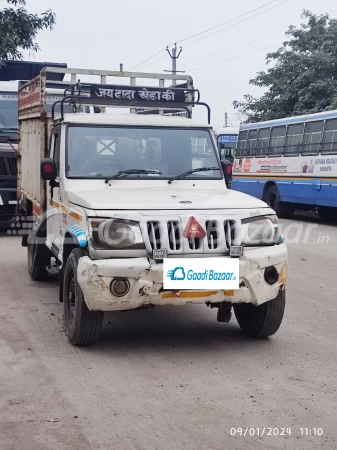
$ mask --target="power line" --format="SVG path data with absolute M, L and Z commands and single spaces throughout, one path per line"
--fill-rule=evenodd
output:
M 191 68 L 191 70 L 203 70 L 210 66 L 211 66 L 223 63 L 223 62 L 234 61 L 239 59 L 244 56 L 247 56 L 254 53 L 258 52 L 262 50 L 267 50 L 265 49 L 258 49 L 250 52 L 245 53 L 237 56 L 237 57 L 228 58 L 226 59 L 222 59 L 219 61 L 208 64 L 205 65 L 197 68 Z M 268 47 L 271 48 L 275 48 L 272 46 Z
M 146 62 L 158 55 L 163 51 L 165 51 L 166 48 L 165 47 L 155 53 L 151 56 L 142 61 L 138 64 L 135 66 L 134 66 L 127 71 L 131 71 L 138 67 L 142 65 Z M 162 57 L 160 58 L 158 59 L 160 59 L 164 58 Z
M 191 68 L 191 70 L 202 70 L 208 67 L 213 65 L 220 64 L 223 62 L 232 61 L 239 59 L 244 56 L 246 56 L 259 51 L 273 48 L 273 46 L 271 46 L 264 48 L 260 48 L 247 53 L 242 54 L 235 57 L 227 58 L 226 59 L 218 58 L 220 61 L 213 62 L 200 67 L 195 68 Z M 165 58 L 166 55 L 164 55 L 152 62 L 143 67 L 143 70 L 148 67 Z M 184 68 L 188 64 L 189 64 L 194 61 L 190 61 L 187 63 L 183 64 Z M 240 46 L 229 49 L 227 51 L 240 47 L 245 44 L 240 45 Z M 197 60 L 202 60 L 208 57 L 206 56 L 207 57 L 200 58 Z
M 216 31 L 203 37 L 201 37 L 190 42 L 186 44 L 185 43 L 185 47 L 201 40 L 205 39 L 218 33 L 224 31 L 233 27 L 239 24 L 251 19 L 277 7 L 289 1 L 290 0 L 284 0 L 284 1 L 274 6 L 259 12 L 258 13 L 244 19 L 229 26 Z
M 205 30 L 202 31 L 190 36 L 177 41 L 176 42 L 178 43 L 185 42 L 185 41 L 193 38 L 213 30 L 214 29 L 218 28 L 239 18 L 243 17 L 264 7 L 269 5 L 270 4 L 274 3 L 280 0 L 272 0 L 265 4 L 260 6 L 260 7 L 254 9 L 240 15 L 222 23 Z M 174 44 L 169 44 L 172 45 Z
M 188 64 L 205 59 L 209 57 L 215 56 L 240 47 L 246 44 L 250 44 L 257 41 L 262 39 L 277 34 L 272 32 L 272 34 L 253 40 L 225 50 L 224 51 L 208 55 L 195 59 L 183 64 L 184 68 Z M 237 57 L 226 59 L 221 59 L 220 61 L 208 64 L 204 66 L 197 68 L 193 68 L 190 70 L 202 70 L 210 66 L 222 63 L 222 62 L 231 61 L 241 58 L 243 56 L 249 55 L 256 52 L 261 50 L 265 50 L 273 46 L 269 46 L 265 48 L 259 48 L 256 50 L 246 53 L 242 54 Z M 281 3 L 273 7 L 263 11 L 258 14 L 257 15 L 274 8 L 290 0 L 286 0 Z M 330 14 L 335 11 L 337 11 L 337 9 L 327 13 Z M 225 29 L 230 28 L 229 26 Z M 221 29 L 217 32 L 222 31 Z M 195 40 L 191 43 L 196 42 Z M 191 44 L 189 43 L 184 46 Z M 207 37 L 211 35 L 205 36 Z M 254 17 L 256 16 L 251 16 Z M 247 20 L 249 19 L 244 19 Z M 237 22 L 240 23 L 242 22 Z
M 277 33 L 272 33 L 261 37 L 238 45 L 227 49 L 220 52 L 215 53 L 204 56 L 193 60 L 187 61 L 187 62 L 183 64 L 185 66 L 191 63 L 202 60 L 207 59 L 205 58 L 215 57 L 218 55 L 225 53 L 229 51 L 237 49 L 245 45 L 252 44 L 252 43 L 271 36 L 275 35 Z
M 164 55 L 152 62 L 143 67 L 143 70 L 148 67 L 165 58 L 166 56 L 166 54 L 164 54 Z
M 273 0 L 259 7 L 249 11 L 234 18 L 215 26 L 201 32 L 195 34 L 176 42 L 180 43 L 198 36 L 214 29 L 218 28 L 239 18 L 243 17 L 263 8 L 280 0 Z M 208 35 L 203 38 L 197 39 L 189 43 L 185 44 L 185 46 L 192 44 L 202 39 L 206 38 L 215 34 L 219 32 L 224 31 L 228 29 L 245 21 L 255 17 L 263 13 L 273 9 L 289 1 L 290 0 L 284 0 L 284 1 L 272 7 L 265 10 L 259 12 L 259 13 L 249 17 L 230 26 L 217 31 Z M 152 55 L 131 68 L 129 71 L 131 71 L 142 65 L 146 62 L 149 61 L 166 49 L 166 47 L 164 47 Z M 151 66 L 165 57 L 165 55 L 146 65 L 144 68 Z M 185 65 L 198 60 L 204 59 L 207 57 L 202 57 L 184 64 Z M 216 54 L 224 53 L 227 51 L 240 47 L 242 45 L 223 51 Z M 327 13 L 330 14 L 337 11 L 337 8 Z M 254 40 L 249 42 L 249 43 L 254 42 Z M 215 56 L 215 54 L 209 56 Z M 259 38 L 258 40 L 263 38 Z
M 283 29 L 278 31 L 261 37 L 238 45 L 216 53 L 211 54 L 198 58 L 186 62 L 182 65 L 185 66 L 194 62 L 199 61 L 225 53 L 229 51 L 234 50 L 241 47 L 245 45 L 251 44 L 260 40 L 268 37 L 273 36 L 278 33 L 284 33 Z M 337 9 L 334 10 L 327 13 L 330 14 L 335 11 L 337 11 Z M 279 5 L 275 5 L 275 8 L 276 7 L 282 4 L 281 2 Z
M 249 11 L 234 18 L 205 30 L 175 42 L 180 43 L 185 41 L 201 35 L 220 27 L 226 24 L 234 21 L 242 17 L 244 17 L 269 5 L 280 0 L 273 0 L 259 7 Z M 197 41 L 208 37 L 232 27 L 238 24 L 272 9 L 290 0 L 286 0 L 278 4 L 271 8 L 261 11 L 257 14 L 247 18 L 228 27 L 224 28 L 202 38 L 197 39 L 189 43 L 184 46 L 192 44 Z M 167 48 L 164 47 L 152 55 L 131 68 L 129 71 L 131 71 L 137 68 L 158 55 Z M 146 66 L 147 67 L 153 64 L 163 58 L 160 58 L 155 61 L 151 63 Z M 169 45 L 174 45 L 174 43 Z

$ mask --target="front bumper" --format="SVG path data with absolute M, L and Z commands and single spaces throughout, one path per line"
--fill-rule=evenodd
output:
M 228 302 L 233 303 L 250 303 L 259 305 L 277 297 L 280 289 L 286 281 L 287 265 L 287 248 L 285 244 L 280 244 L 272 247 L 246 248 L 243 256 L 240 260 L 240 288 L 232 291 L 221 290 L 217 291 L 208 290 L 202 291 L 163 291 L 163 266 L 145 258 L 91 260 L 87 255 L 79 260 L 77 275 L 79 284 L 83 292 L 87 306 L 91 310 L 112 311 L 134 309 L 146 305 L 183 305 L 189 303 L 195 304 Z M 126 277 L 130 284 L 130 291 L 123 297 L 116 297 L 111 293 L 110 288 L 111 281 L 117 277 Z M 279 274 L 279 280 L 273 285 L 269 285 L 264 278 L 264 269 L 269 266 L 275 266 Z

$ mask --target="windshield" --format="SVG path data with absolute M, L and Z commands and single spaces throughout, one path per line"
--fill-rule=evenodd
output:
M 235 148 L 236 150 L 238 136 L 236 135 L 219 135 L 218 138 L 218 146 L 221 160 L 222 159 L 227 159 L 233 162 L 235 155 Z
M 101 127 L 96 126 L 86 127 L 70 126 L 68 130 L 67 149 L 67 166 L 66 177 L 71 178 L 95 178 L 108 179 L 114 177 L 118 172 L 136 169 L 144 172 L 129 173 L 127 179 L 139 179 L 170 179 L 190 170 L 205 167 L 219 167 L 218 158 L 209 131 L 205 129 L 198 129 L 130 127 Z M 221 179 L 221 170 L 211 170 L 202 172 L 192 173 L 185 178 L 193 179 Z
M 233 160 L 235 155 L 236 144 L 233 144 L 235 145 L 228 143 L 224 144 L 220 144 L 219 146 L 220 156 L 221 159 L 227 158 L 228 159 L 232 158 Z
M 6 129 L 12 129 L 13 132 L 18 129 L 18 111 L 17 94 L 13 93 L 6 93 L 2 92 L 0 95 L 0 130 L 4 131 Z

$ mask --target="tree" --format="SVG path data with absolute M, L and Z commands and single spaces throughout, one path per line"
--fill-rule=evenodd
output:
M 56 18 L 55 14 L 50 10 L 40 14 L 30 14 L 25 8 L 26 4 L 26 0 L 6 0 L 9 6 L 0 10 L 0 64 L 7 60 L 23 59 L 23 50 L 28 50 L 34 52 L 38 51 L 39 47 L 35 40 L 37 33 L 43 29 L 52 29 Z
M 337 20 L 330 18 L 327 14 L 318 16 L 304 9 L 302 16 L 307 21 L 298 28 L 290 26 L 286 34 L 289 39 L 276 51 L 266 55 L 266 64 L 273 64 L 268 70 L 259 72 L 256 77 L 248 82 L 252 85 L 269 89 L 258 99 L 247 93 L 244 97 L 244 101 L 234 101 L 233 106 L 246 116 L 246 122 L 255 122 L 305 114 L 309 114 L 337 108 Z

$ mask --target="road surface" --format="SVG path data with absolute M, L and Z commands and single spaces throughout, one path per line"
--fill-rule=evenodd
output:
M 336 301 L 337 259 L 337 227 L 302 220 L 282 222 L 289 245 L 290 264 L 287 291 L 287 306 L 284 322 L 276 336 L 266 340 L 251 340 L 242 335 L 234 318 L 229 324 L 216 323 L 216 311 L 203 306 L 169 307 L 107 315 L 102 336 L 98 344 L 89 348 L 75 348 L 68 343 L 62 326 L 62 309 L 58 301 L 58 290 L 56 281 L 44 283 L 31 282 L 27 273 L 26 252 L 17 237 L 2 235 L 0 239 L 0 287 L 1 291 L 0 338 L 0 450 L 151 450 L 182 449 L 219 450 L 286 449 L 297 450 L 336 449 L 337 373 L 337 305 Z

